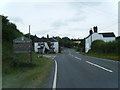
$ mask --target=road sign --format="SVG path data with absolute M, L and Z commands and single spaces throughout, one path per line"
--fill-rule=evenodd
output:
M 22 36 L 23 37 L 20 37 L 16 39 L 13 40 L 13 52 L 16 53 L 28 53 L 32 52 L 32 40 L 26 37 Z

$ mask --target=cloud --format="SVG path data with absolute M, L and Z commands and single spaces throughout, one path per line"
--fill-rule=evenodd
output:
M 23 23 L 23 22 L 22 18 L 18 17 L 9 17 L 9 18 L 12 22 L 19 23 Z
M 66 22 L 56 21 L 54 22 L 53 22 L 51 26 L 57 28 L 64 26 L 67 26 L 68 24 Z
M 2 13 L 10 17 L 10 21 L 12 21 L 16 23 L 19 30 L 20 30 L 25 33 L 26 32 L 28 32 L 28 25 L 31 25 L 31 33 L 39 35 L 40 37 L 45 35 L 48 34 L 55 36 L 57 35 L 64 36 L 68 35 L 68 37 L 74 37 L 78 38 L 79 37 L 83 38 L 87 36 L 89 32 L 89 29 L 96 25 L 100 27 L 100 30 L 107 30 L 103 27 L 109 26 L 116 22 L 118 20 L 117 17 L 117 4 L 109 3 L 101 2 L 103 3 L 95 2 L 53 2 L 52 3 L 46 2 L 47 3 L 39 2 L 35 2 L 31 3 L 27 2 L 26 3 L 22 2 L 23 3 L 10 3 L 3 8 Z M 117 33 L 116 30 L 117 30 L 115 26 L 112 26 L 112 28 L 108 27 L 108 30 L 113 30 L 113 32 Z M 23 22 L 24 20 L 24 24 Z
M 78 22 L 85 21 L 86 17 L 81 15 L 75 15 L 74 17 L 68 20 L 68 22 Z

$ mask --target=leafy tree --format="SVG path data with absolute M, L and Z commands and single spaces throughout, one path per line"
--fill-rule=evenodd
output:
M 10 22 L 7 18 L 9 17 L 0 15 L 2 18 L 2 36 L 3 42 L 6 41 L 10 42 L 8 43 L 12 43 L 12 42 L 14 39 L 23 35 L 23 33 L 18 30 L 16 25 L 15 24 Z
M 16 25 L 15 24 L 10 22 L 7 18 L 9 17 L 1 15 L 0 16 L 1 18 L 2 16 L 2 52 L 3 62 L 12 56 L 12 44 L 14 39 L 19 37 L 23 35 L 23 33 L 18 30 Z
M 59 38 L 61 37 L 53 37 L 57 40 L 58 40 L 61 47 L 65 47 L 69 48 L 73 47 L 73 43 L 71 39 L 67 37 Z

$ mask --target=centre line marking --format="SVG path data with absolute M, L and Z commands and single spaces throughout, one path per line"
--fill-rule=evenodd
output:
M 77 59 L 81 60 L 81 58 L 75 57 Z
M 55 63 L 55 71 L 53 83 L 53 90 L 57 89 L 56 88 L 57 80 L 57 61 L 55 60 L 54 59 Z
M 86 61 L 87 63 L 97 67 L 103 69 L 104 70 L 112 73 L 113 71 L 105 68 L 96 64 L 92 63 L 93 62 Z

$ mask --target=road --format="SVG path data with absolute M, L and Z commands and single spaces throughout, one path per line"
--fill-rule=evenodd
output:
M 114 61 L 108 60 L 86 56 L 82 55 L 71 49 L 66 49 L 61 53 L 63 54 L 58 55 L 55 59 L 57 63 L 57 71 L 56 84 L 56 88 L 118 88 L 118 62 Z

